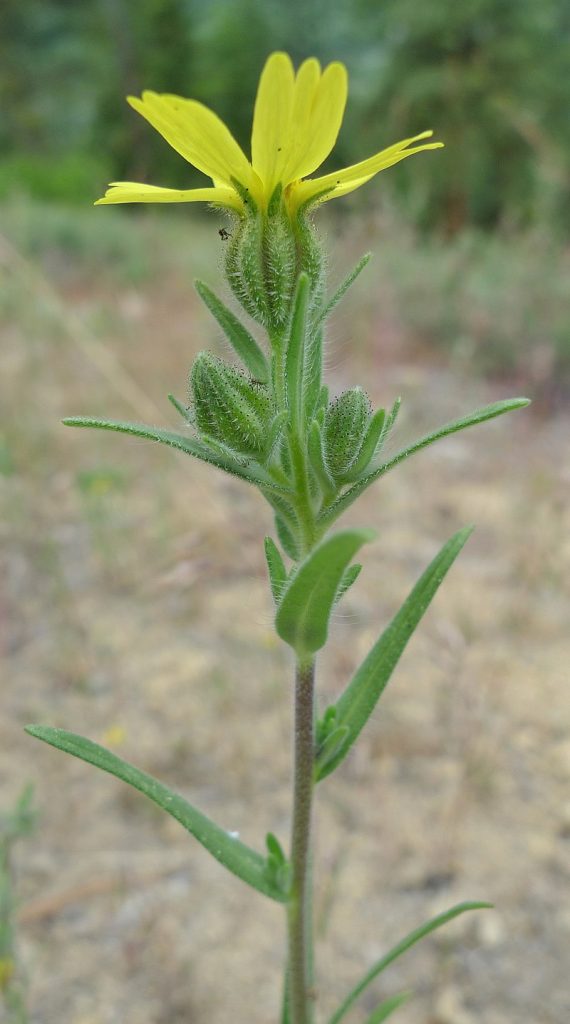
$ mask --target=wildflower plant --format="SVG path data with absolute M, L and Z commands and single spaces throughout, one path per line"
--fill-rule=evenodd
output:
M 376 173 L 415 154 L 442 147 L 430 130 L 396 144 L 352 166 L 318 177 L 312 176 L 332 150 L 341 124 L 347 95 L 347 75 L 342 63 L 331 63 L 323 72 L 316 59 L 307 59 L 296 73 L 287 54 L 274 52 L 263 69 L 255 104 L 250 161 L 214 112 L 196 101 L 149 92 L 128 101 L 185 159 L 212 179 L 212 186 L 183 191 L 129 182 L 113 183 L 99 204 L 204 202 L 231 215 L 231 228 L 226 246 L 225 275 L 233 295 L 250 320 L 245 322 L 203 282 L 196 282 L 197 291 L 232 345 L 239 365 L 232 365 L 206 351 L 198 353 L 189 374 L 189 402 L 168 396 L 184 421 L 180 432 L 140 424 L 81 417 L 65 419 L 67 425 L 123 432 L 171 446 L 253 486 L 270 505 L 275 517 L 275 537 L 265 537 L 265 553 L 278 637 L 291 648 L 295 661 L 294 779 L 291 835 L 288 850 L 269 832 L 264 853 L 248 846 L 160 782 L 94 742 L 66 731 L 37 725 L 27 732 L 112 774 L 139 790 L 181 823 L 224 867 L 264 896 L 284 905 L 288 937 L 280 1024 L 312 1024 L 316 1017 L 311 894 L 311 818 L 315 789 L 342 764 L 376 706 L 407 643 L 472 530 L 460 529 L 433 559 L 338 698 L 325 709 L 316 709 L 315 658 L 326 642 L 331 614 L 363 569 L 356 557 L 375 538 L 372 529 L 330 530 L 363 492 L 411 455 L 446 436 L 528 404 L 524 397 L 498 402 L 446 424 L 389 456 L 387 444 L 399 412 L 400 398 L 388 409 L 373 410 L 363 388 L 353 387 L 331 400 L 323 376 L 323 344 L 326 319 L 370 259 L 365 254 L 331 297 L 327 294 L 324 251 L 312 221 L 319 206 L 366 184 Z M 328 1023 L 339 1024 L 362 993 L 386 967 L 420 939 L 458 915 L 491 904 L 469 901 L 450 908 L 398 941 L 349 992 Z M 394 1013 L 405 998 L 395 994 L 366 1017 L 366 1024 L 379 1024 Z

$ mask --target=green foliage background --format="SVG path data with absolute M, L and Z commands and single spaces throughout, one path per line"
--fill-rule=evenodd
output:
M 226 121 L 247 148 L 253 101 L 261 63 L 276 48 L 288 49 L 296 62 L 313 53 L 323 61 L 341 58 L 348 66 L 351 84 L 348 112 L 334 161 L 354 161 L 404 136 L 432 126 L 449 146 L 437 160 L 414 161 L 383 182 L 421 227 L 437 227 L 449 235 L 464 227 L 527 227 L 545 223 L 557 231 L 567 229 L 570 221 L 570 6 L 566 0 L 474 0 L 460 5 L 452 0 L 384 0 L 370 5 L 369 0 L 273 0 L 215 0 L 100 0 L 72 3 L 67 0 L 2 0 L 0 16 L 0 196 L 23 191 L 42 198 L 85 202 L 86 195 L 98 195 L 108 180 L 124 178 L 185 187 L 203 180 L 173 152 L 121 101 L 124 95 L 147 88 L 180 93 L 209 103 Z

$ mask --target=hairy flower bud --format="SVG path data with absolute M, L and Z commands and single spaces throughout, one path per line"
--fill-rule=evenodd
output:
M 265 326 L 269 323 L 269 307 L 266 294 L 262 255 L 263 231 L 263 219 L 261 213 L 250 211 L 241 219 L 229 242 L 226 258 L 226 275 L 235 296 L 249 315 L 255 320 Z
M 327 466 L 335 479 L 340 480 L 349 473 L 359 454 L 371 415 L 371 405 L 367 395 L 361 387 L 355 387 L 343 393 L 329 405 L 326 411 L 324 425 L 324 451 Z
M 236 297 L 252 318 L 270 330 L 280 330 L 288 323 L 296 278 L 304 265 L 301 237 L 292 224 L 282 197 L 281 186 L 277 186 L 265 213 L 253 207 L 251 201 L 246 207 L 246 211 L 233 234 L 228 246 L 226 258 L 226 275 Z
M 308 274 L 311 286 L 312 305 L 315 310 L 319 311 L 323 298 L 325 286 L 325 261 L 323 249 L 316 230 L 313 224 L 303 211 L 298 211 L 295 226 L 297 245 L 299 271 L 303 271 Z
M 296 249 L 294 237 L 289 220 L 284 210 L 280 209 L 275 213 L 267 216 L 264 235 L 264 261 L 266 285 L 272 323 L 276 327 L 283 327 L 288 322 L 297 270 Z
M 200 352 L 196 358 L 190 373 L 190 390 L 198 429 L 209 438 L 228 446 L 241 454 L 261 460 L 265 457 L 268 448 L 273 410 L 268 388 L 227 364 L 209 352 Z

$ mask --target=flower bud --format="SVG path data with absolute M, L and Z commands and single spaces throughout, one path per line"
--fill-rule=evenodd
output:
M 226 274 L 234 294 L 250 316 L 267 328 L 280 329 L 288 323 L 295 281 L 298 271 L 297 245 L 294 231 L 282 201 L 280 186 L 278 186 L 265 214 L 249 205 L 229 243 L 226 258 Z
M 240 222 L 229 243 L 226 258 L 226 274 L 233 292 L 248 314 L 255 320 L 265 326 L 269 323 L 269 307 L 266 293 L 262 255 L 263 237 L 263 219 L 261 214 L 256 211 L 249 211 Z
M 261 460 L 266 455 L 270 437 L 270 425 L 274 414 L 268 388 L 227 364 L 209 352 L 200 352 L 196 358 L 190 373 L 190 389 L 198 429 L 207 436 L 230 447 L 241 454 Z
M 274 215 L 269 214 L 266 221 L 264 237 L 264 261 L 268 302 L 270 308 L 272 326 L 282 327 L 288 322 L 297 270 L 297 262 L 295 240 L 288 217 L 283 210 L 278 210 Z
M 297 243 L 299 271 L 303 271 L 308 274 L 311 287 L 311 298 L 313 310 L 319 311 L 322 303 L 325 285 L 325 259 L 323 249 L 317 232 L 314 226 L 303 211 L 299 211 L 296 218 L 295 227 Z
M 350 470 L 357 458 L 363 442 L 371 415 L 371 405 L 367 395 L 361 387 L 355 387 L 343 393 L 329 405 L 326 411 L 324 425 L 324 450 L 327 467 L 336 480 L 341 480 Z

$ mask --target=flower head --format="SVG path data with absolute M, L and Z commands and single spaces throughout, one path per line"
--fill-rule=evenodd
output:
M 416 153 L 442 147 L 442 142 L 426 142 L 433 134 L 430 130 L 401 141 L 356 164 L 320 177 L 309 177 L 326 159 L 334 147 L 342 121 L 346 102 L 348 81 L 344 64 L 332 62 L 323 71 L 315 57 L 304 60 L 296 74 L 288 54 L 276 52 L 268 58 L 261 75 L 254 110 L 250 161 L 225 125 L 214 112 L 199 102 L 172 95 L 144 91 L 141 98 L 128 97 L 129 104 L 148 121 L 182 157 L 213 180 L 212 187 L 182 190 L 129 182 L 114 182 L 97 204 L 204 202 L 216 204 L 243 215 L 248 205 L 266 211 L 276 190 L 282 195 L 288 211 L 293 217 L 299 209 L 344 195 L 363 185 L 380 171 Z

